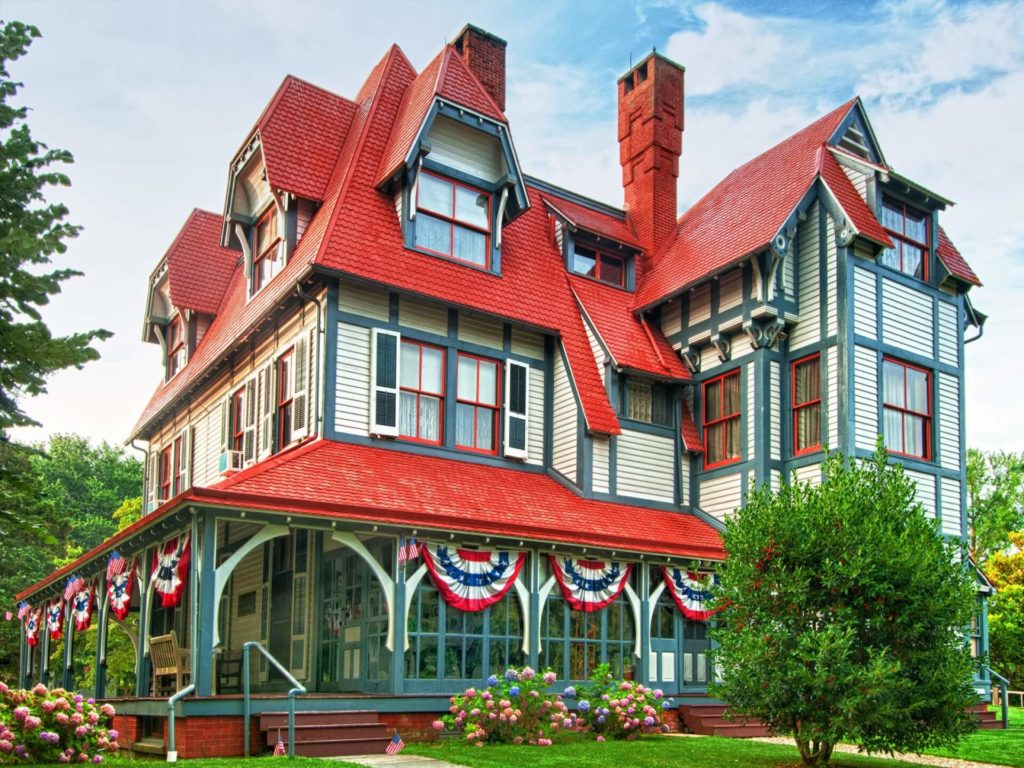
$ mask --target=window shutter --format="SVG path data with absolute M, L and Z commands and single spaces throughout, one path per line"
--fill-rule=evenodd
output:
M 505 390 L 505 422 L 504 427 L 505 439 L 504 456 L 526 459 L 528 452 L 528 408 L 530 367 L 522 363 L 507 361 L 505 368 L 506 373 Z
M 246 382 L 243 398 L 244 417 L 243 426 L 244 431 L 243 440 L 243 464 L 248 464 L 256 459 L 256 429 L 258 400 L 257 399 L 257 377 L 253 377 Z
M 235 468 L 234 463 L 229 453 L 232 446 L 232 396 L 229 394 L 221 404 L 220 414 L 221 418 L 221 425 L 219 459 L 219 472 L 222 473 Z
M 371 433 L 383 436 L 398 436 L 398 407 L 400 372 L 399 368 L 400 358 L 399 354 L 400 336 L 397 332 L 375 328 L 372 333 L 371 368 L 374 377 L 371 392 Z
M 292 422 L 292 440 L 298 440 L 304 438 L 309 432 L 309 387 L 310 353 L 311 348 L 308 334 L 304 332 L 297 338 L 294 347 L 292 373 L 294 378 L 292 387 L 293 399 L 291 416 Z
M 156 507 L 156 502 L 157 490 L 159 482 L 159 452 L 154 452 L 150 455 L 149 462 L 149 472 L 147 494 L 147 505 L 146 512 L 152 512 Z
M 273 438 L 274 416 L 276 404 L 275 389 L 275 377 L 274 372 L 276 367 L 275 363 L 270 363 L 257 373 L 259 412 L 259 448 L 258 459 L 261 460 L 269 456 L 273 451 Z
M 191 430 L 187 426 L 180 434 L 181 446 L 178 458 L 179 464 L 177 468 L 179 476 L 181 477 L 181 490 L 183 491 L 191 487 Z

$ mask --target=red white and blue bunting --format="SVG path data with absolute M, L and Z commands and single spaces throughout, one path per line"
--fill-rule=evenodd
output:
M 35 647 L 39 641 L 43 609 L 29 610 L 25 626 L 25 635 L 27 644 L 31 647 Z
M 63 630 L 64 608 L 64 601 L 59 597 L 47 605 L 45 610 L 46 616 L 46 627 L 51 639 L 57 640 L 62 637 Z
M 713 578 L 713 574 L 702 574 L 661 566 L 667 590 L 684 616 L 694 621 L 707 621 L 714 612 L 710 607 L 713 596 L 710 588 Z
M 420 548 L 428 570 L 436 587 L 449 605 L 464 611 L 480 611 L 501 600 L 513 585 L 521 570 L 526 558 L 526 552 L 504 551 L 482 551 L 452 548 L 446 545 L 435 545 L 421 544 Z
M 154 591 L 162 597 L 162 607 L 174 607 L 179 604 L 185 587 L 190 559 L 190 534 L 185 534 L 166 543 L 154 553 L 152 576 Z
M 76 632 L 87 630 L 91 624 L 93 609 L 95 602 L 95 582 L 91 582 L 83 585 L 73 596 L 71 602 L 72 616 Z
M 123 621 L 129 612 L 136 564 L 134 559 L 129 563 L 119 552 L 113 551 L 108 559 L 107 572 L 107 596 L 112 614 L 120 621 Z
M 553 572 L 566 600 L 573 609 L 586 612 L 594 612 L 602 609 L 614 602 L 625 588 L 632 569 L 632 564 L 624 564 L 619 562 L 588 560 L 549 555 Z

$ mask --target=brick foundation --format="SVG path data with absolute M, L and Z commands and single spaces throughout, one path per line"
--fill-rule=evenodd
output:
M 441 713 L 418 712 L 416 713 L 379 713 L 378 717 L 381 722 L 387 725 L 389 732 L 396 730 L 405 742 L 418 742 L 435 741 L 438 737 L 431 724 L 440 717 Z

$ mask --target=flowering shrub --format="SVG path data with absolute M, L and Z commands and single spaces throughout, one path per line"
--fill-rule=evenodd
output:
M 439 731 L 446 729 L 463 732 L 467 742 L 481 746 L 485 743 L 508 743 L 550 746 L 553 731 L 562 730 L 576 730 L 578 717 L 569 711 L 561 696 L 548 693 L 546 689 L 556 682 L 556 675 L 550 671 L 540 675 L 528 666 L 520 670 L 509 668 L 500 679 L 493 675 L 486 680 L 486 689 L 468 688 L 463 694 L 451 697 L 449 714 L 434 722 L 433 727 Z
M 577 705 L 577 718 L 581 729 L 595 736 L 599 742 L 607 738 L 630 739 L 641 733 L 667 732 L 668 727 L 663 720 L 663 712 L 672 708 L 672 701 L 664 698 L 661 690 L 652 689 L 634 681 L 620 681 L 614 679 L 607 664 L 602 664 L 596 668 L 589 684 L 572 693 L 578 698 Z M 567 696 L 570 689 L 566 689 Z
M 110 704 L 96 705 L 94 701 L 60 688 L 49 690 L 40 683 L 30 690 L 13 690 L 0 681 L 0 764 L 17 762 L 56 763 L 100 763 L 103 759 L 102 752 L 117 750 L 118 732 L 108 727 L 114 715 L 114 708 Z

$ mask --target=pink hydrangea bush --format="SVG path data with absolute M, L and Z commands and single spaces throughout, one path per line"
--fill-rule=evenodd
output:
M 0 764 L 13 763 L 101 763 L 104 754 L 118 750 L 118 732 L 110 727 L 115 711 L 110 704 L 96 705 L 95 701 L 59 688 L 49 690 L 40 683 L 30 690 L 15 690 L 0 681 Z
M 481 688 L 470 687 L 462 694 L 451 697 L 449 713 L 432 724 L 436 731 L 448 730 L 462 733 L 468 743 L 482 746 L 486 743 L 505 743 L 550 746 L 553 733 L 562 730 L 575 730 L 577 726 L 576 715 L 569 711 L 561 695 L 549 693 L 547 689 L 557 681 L 553 672 L 538 674 L 528 666 L 521 669 L 509 668 L 501 678 L 492 675 Z
M 664 713 L 672 708 L 672 702 L 664 697 L 661 690 L 649 688 L 638 682 L 615 680 L 607 664 L 602 664 L 594 671 L 589 684 L 576 691 L 576 712 L 580 730 L 596 737 L 599 742 L 608 738 L 631 739 L 640 734 L 666 732 L 668 728 L 664 721 Z

